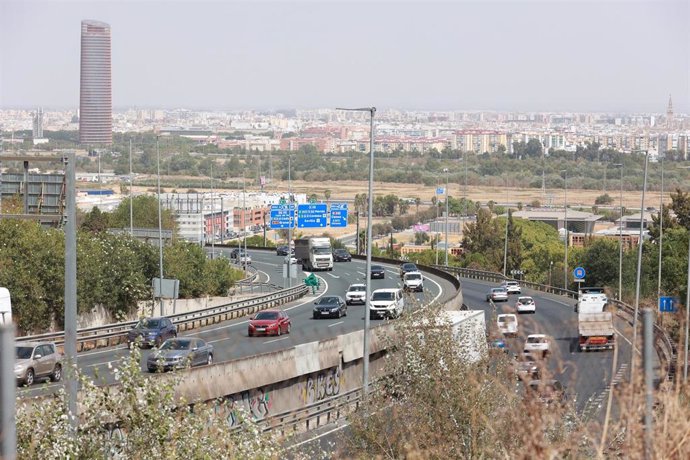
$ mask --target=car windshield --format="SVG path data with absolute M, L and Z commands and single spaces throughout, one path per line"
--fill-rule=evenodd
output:
M 527 342 L 528 343 L 546 343 L 546 339 L 543 337 L 528 337 Z
M 372 296 L 372 300 L 376 301 L 377 300 L 394 300 L 395 294 L 392 292 L 375 292 Z
M 30 359 L 32 355 L 33 349 L 33 347 L 22 346 L 18 346 L 17 348 L 16 346 L 16 359 Z
M 184 350 L 189 349 L 191 344 L 191 340 L 177 339 L 173 340 L 168 340 L 161 346 L 160 350 Z
M 499 323 L 512 323 L 516 322 L 516 319 L 514 317 L 510 316 L 505 316 L 507 317 L 499 317 L 498 320 Z
M 330 248 L 324 247 L 317 247 L 313 248 L 313 253 L 316 254 L 322 255 L 327 254 L 331 254 L 331 252 Z
M 403 264 L 403 270 L 409 271 L 414 270 L 416 270 L 416 266 L 413 264 Z
M 406 277 L 407 280 L 419 280 L 422 278 L 421 274 L 413 273 L 411 274 L 407 274 Z
M 154 329 L 158 328 L 160 324 L 160 320 L 158 319 L 154 319 L 144 318 L 139 321 L 135 327 L 135 328 L 140 329 Z
M 524 298 L 519 298 L 519 302 L 523 304 L 529 304 L 533 303 L 533 299 L 528 297 L 522 297 Z
M 278 312 L 269 312 L 263 311 L 265 312 L 260 312 L 256 315 L 254 319 L 259 320 L 263 320 L 276 319 L 280 316 Z
M 501 288 L 494 288 L 492 291 L 495 293 L 505 293 L 506 291 L 505 289 Z
M 348 253 L 348 251 L 344 249 L 336 249 L 335 252 L 336 254 L 341 255 L 347 255 Z
M 324 297 L 320 299 L 315 303 L 318 305 L 336 304 L 339 302 L 338 301 L 337 297 Z
M 354 286 L 350 286 L 349 291 L 352 292 L 356 292 L 354 291 L 361 292 L 362 292 L 366 290 L 366 287 L 363 285 L 352 285 Z
M 372 265 L 371 267 L 371 271 L 383 271 L 383 267 L 381 266 L 376 265 Z

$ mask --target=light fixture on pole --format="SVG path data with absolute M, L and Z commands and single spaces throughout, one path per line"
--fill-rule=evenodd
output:
M 622 237 L 623 233 L 623 171 L 623 163 L 613 164 L 614 167 L 620 167 L 620 205 L 619 228 L 619 273 L 618 300 L 622 300 L 622 271 L 623 249 L 623 241 Z
M 376 108 L 373 107 L 348 109 L 346 108 L 339 108 L 335 110 L 367 112 L 370 114 L 370 161 L 369 170 L 367 222 L 367 227 L 366 246 L 367 246 L 365 275 L 366 283 L 365 295 L 366 301 L 364 318 L 365 318 L 363 341 L 363 397 L 366 399 L 369 390 L 368 386 L 369 382 L 369 339 L 370 317 L 371 277 L 372 237 L 373 188 L 374 170 L 374 119 Z
M 449 208 L 449 193 L 448 188 L 449 182 L 448 177 L 449 169 L 444 167 L 443 171 L 446 175 L 446 187 L 445 191 L 446 199 L 445 228 L 445 266 L 448 266 L 448 230 Z
M 567 201 L 567 170 L 561 170 L 560 172 L 564 173 L 564 238 L 564 246 L 565 250 L 564 254 L 564 289 L 567 290 L 568 288 L 568 247 L 569 243 L 568 238 L 568 232 L 567 209 L 568 208 Z
M 159 237 L 159 266 L 160 270 L 159 291 L 160 311 L 160 315 L 164 317 L 164 309 L 162 293 L 163 285 L 163 277 L 164 273 L 163 268 L 163 251 L 162 228 L 162 211 L 161 196 L 160 173 L 160 162 L 159 139 L 159 135 L 156 138 L 157 164 L 157 184 L 158 206 L 158 215 Z

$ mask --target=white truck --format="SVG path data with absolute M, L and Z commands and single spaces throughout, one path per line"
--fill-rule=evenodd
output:
M 295 258 L 302 264 L 303 270 L 311 271 L 320 270 L 324 270 L 333 271 L 333 260 L 331 243 L 329 237 L 310 237 L 295 240 Z
M 615 346 L 615 332 L 613 324 L 613 313 L 605 311 L 608 301 L 606 294 L 602 290 L 599 292 L 593 291 L 580 293 L 576 307 L 578 314 L 578 341 L 580 351 L 613 349 Z
M 12 316 L 11 299 L 10 294 L 8 289 L 0 286 L 0 325 L 5 324 L 12 324 Z

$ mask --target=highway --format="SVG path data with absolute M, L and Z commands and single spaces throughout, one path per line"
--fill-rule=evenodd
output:
M 330 338 L 363 328 L 364 320 L 364 305 L 355 305 L 348 307 L 348 315 L 340 319 L 312 319 L 312 305 L 315 299 L 327 293 L 344 296 L 349 285 L 356 282 L 364 282 L 365 266 L 364 261 L 354 260 L 350 262 L 336 263 L 333 271 L 315 272 L 321 279 L 321 287 L 315 296 L 309 295 L 281 307 L 291 316 L 292 330 L 290 334 L 277 337 L 247 337 L 248 318 L 241 318 L 202 328 L 184 332 L 179 336 L 192 336 L 201 338 L 213 344 L 215 363 L 293 347 L 299 344 Z M 124 345 L 80 353 L 78 357 L 78 368 L 91 378 L 98 374 L 99 384 L 110 384 L 115 382 L 111 367 L 117 367 L 119 361 L 128 356 L 130 352 Z M 275 251 L 250 251 L 254 267 L 259 271 L 260 281 L 283 285 L 282 270 L 283 257 L 277 256 Z M 444 301 L 453 296 L 454 288 L 450 282 L 428 274 L 424 292 L 413 294 L 419 303 L 434 300 Z M 372 280 L 372 289 L 401 286 L 398 266 L 386 265 L 385 279 Z M 55 392 L 62 383 L 46 383 L 18 389 L 18 397 L 32 397 Z M 142 350 L 142 370 L 146 370 L 145 361 L 151 350 Z M 296 283 L 302 283 L 305 275 L 298 266 Z M 229 249 L 216 248 L 216 254 L 226 251 L 229 258 Z M 372 328 L 385 320 L 371 320 Z

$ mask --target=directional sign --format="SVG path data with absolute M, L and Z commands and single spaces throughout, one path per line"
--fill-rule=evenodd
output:
M 573 275 L 575 279 L 581 279 L 585 278 L 585 273 L 586 275 L 585 269 L 581 267 L 578 267 L 573 270 Z
M 659 297 L 659 312 L 677 312 L 677 301 L 674 297 L 668 296 Z
M 330 208 L 330 227 L 346 227 L 348 219 L 348 207 L 347 203 L 331 203 Z
M 441 195 L 445 193 L 445 189 L 442 187 L 438 187 L 436 190 L 436 194 L 439 195 Z
M 327 204 L 323 203 L 310 203 L 308 204 L 299 204 L 297 210 L 297 224 L 298 228 L 318 228 L 327 227 L 327 221 L 328 215 Z
M 295 204 L 275 204 L 271 205 L 269 225 L 271 229 L 283 229 L 294 228 L 295 220 Z

